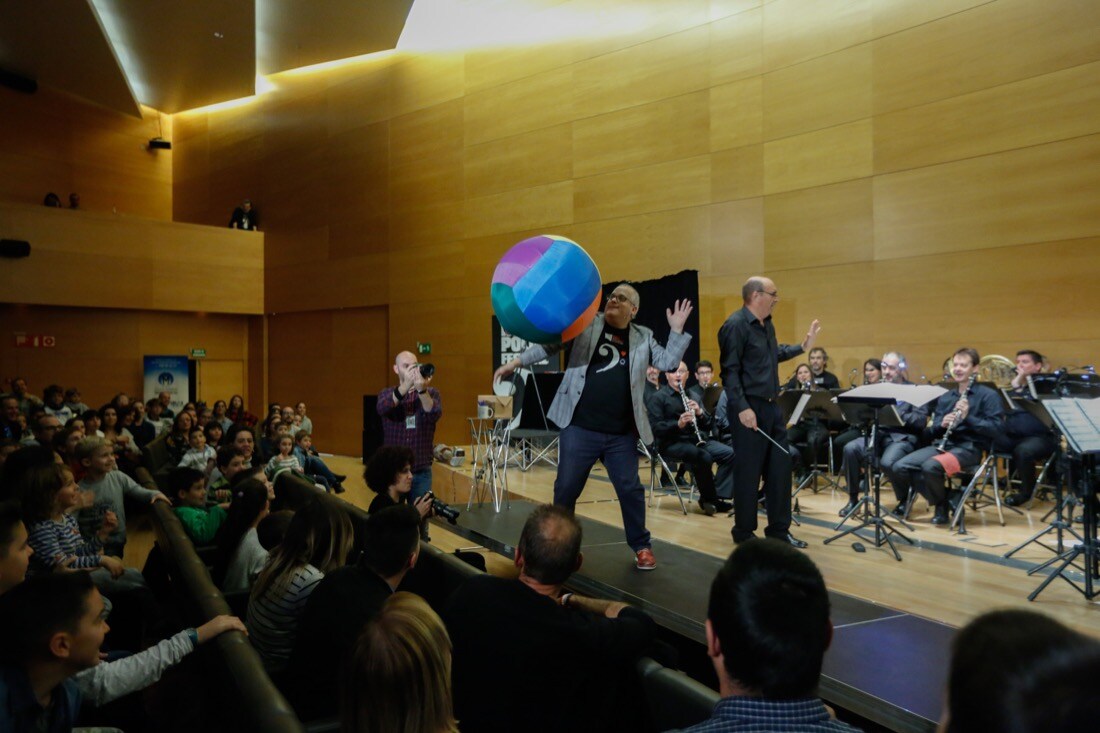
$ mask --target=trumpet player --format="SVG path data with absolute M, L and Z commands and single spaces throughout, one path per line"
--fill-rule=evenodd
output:
M 935 445 L 919 449 L 899 460 L 887 472 L 899 501 L 893 513 L 903 515 L 910 485 L 934 508 L 933 525 L 948 524 L 950 517 L 950 504 L 945 479 L 980 463 L 983 450 L 988 447 L 1003 424 L 1003 410 L 997 394 L 988 388 L 975 384 L 967 390 L 971 376 L 977 374 L 980 360 L 978 352 L 971 348 L 961 348 L 953 354 L 951 373 L 958 387 L 940 396 L 936 402 L 931 423 L 933 438 L 949 435 L 941 449 Z
M 689 372 L 685 363 L 681 361 L 677 369 L 666 373 L 669 389 L 655 393 L 648 404 L 649 418 L 662 457 L 688 464 L 695 477 L 700 496 L 699 504 L 702 512 L 710 517 L 718 511 L 728 511 L 731 507 L 730 502 L 719 497 L 711 464 L 718 462 L 720 480 L 723 489 L 728 489 L 727 500 L 732 494 L 732 469 L 733 449 L 708 438 L 712 420 L 697 402 L 687 397 L 684 387 Z

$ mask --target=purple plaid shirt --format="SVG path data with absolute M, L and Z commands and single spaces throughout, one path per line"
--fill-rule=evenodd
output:
M 377 411 L 382 419 L 384 445 L 397 445 L 409 447 L 414 455 L 413 472 L 430 468 L 433 460 L 433 448 L 435 427 L 442 414 L 441 399 L 438 390 L 429 386 L 428 391 L 432 399 L 432 408 L 428 411 L 424 410 L 418 394 L 412 391 L 404 397 L 400 404 L 394 404 L 394 392 L 397 387 L 387 387 L 377 397 Z M 408 427 L 409 418 L 415 418 L 415 428 Z

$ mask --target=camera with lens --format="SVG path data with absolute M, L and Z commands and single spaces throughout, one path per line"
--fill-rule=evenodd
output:
M 421 375 L 424 379 L 428 379 L 432 378 L 435 372 L 435 365 L 431 363 L 425 363 L 419 365 L 419 370 Z
M 427 494 L 431 499 L 433 514 L 443 517 L 452 525 L 456 525 L 460 512 L 459 510 L 438 499 L 433 493 L 430 492 Z

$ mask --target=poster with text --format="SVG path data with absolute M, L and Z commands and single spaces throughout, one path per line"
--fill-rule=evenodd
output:
M 169 409 L 178 414 L 180 410 L 189 399 L 190 385 L 188 356 L 144 356 L 144 400 L 147 401 L 166 391 L 171 397 Z

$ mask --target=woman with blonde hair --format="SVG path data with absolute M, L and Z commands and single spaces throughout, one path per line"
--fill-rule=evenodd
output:
M 451 642 L 441 619 L 421 597 L 407 592 L 397 592 L 386 601 L 380 613 L 366 625 L 356 645 L 350 671 L 345 677 L 342 733 L 456 733 L 459 729 L 453 715 L 451 685 Z
M 354 535 L 350 517 L 336 502 L 319 497 L 297 510 L 280 545 L 272 550 L 266 565 L 253 586 L 247 613 L 247 626 L 250 640 L 260 655 L 269 673 L 279 674 L 285 669 L 296 640 L 298 623 L 310 595 L 327 573 L 344 565 L 353 543 Z

